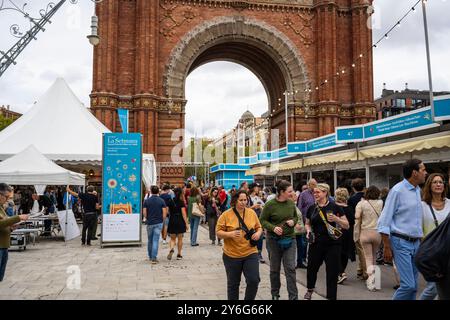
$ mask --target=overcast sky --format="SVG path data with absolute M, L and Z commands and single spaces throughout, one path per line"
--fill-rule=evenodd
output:
M 38 40 L 32 42 L 18 58 L 16 66 L 11 66 L 0 79 L 0 105 L 11 105 L 12 109 L 24 113 L 48 88 L 58 76 L 64 77 L 79 98 L 88 106 L 90 93 L 92 86 L 92 48 L 85 36 L 90 33 L 90 18 L 93 12 L 93 4 L 88 0 L 79 0 L 79 4 L 73 5 L 68 2 L 53 18 L 53 23 L 46 27 L 47 31 L 38 35 Z M 235 126 L 242 113 L 249 109 L 256 117 L 267 111 L 267 97 L 262 85 L 254 74 L 239 65 L 227 62 L 215 62 L 203 66 L 191 73 L 187 80 L 186 95 L 188 101 L 186 118 L 187 138 L 193 135 L 215 137 Z M 427 89 L 428 85 L 422 14 L 420 9 L 410 16 L 374 52 L 374 80 L 376 98 L 381 94 L 382 83 L 386 82 L 388 88 L 399 90 L 404 89 L 404 83 L 408 81 L 410 89 Z M 428 0 L 428 16 L 434 87 L 435 91 L 450 90 L 450 20 L 448 16 L 450 9 L 450 0 Z M 375 0 L 374 33 L 374 41 L 382 36 L 417 0 Z M 6 51 L 18 40 L 9 34 L 10 25 L 17 23 L 26 31 L 27 25 L 19 14 L 9 11 L 1 11 L 0 16 L 0 50 Z M 47 2 L 34 0 L 29 2 L 29 11 L 35 13 Z M 25 1 L 14 0 L 19 4 Z

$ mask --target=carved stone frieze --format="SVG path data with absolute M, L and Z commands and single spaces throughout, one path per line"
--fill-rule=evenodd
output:
M 295 17 L 297 17 L 300 19 L 295 19 L 290 15 L 286 15 L 283 19 L 282 24 L 288 29 L 292 30 L 296 35 L 300 37 L 302 42 L 307 48 L 314 43 L 314 39 L 312 22 L 315 16 L 312 14 L 307 15 L 302 13 L 298 13 Z
M 169 96 L 184 99 L 184 91 L 183 82 L 179 80 L 186 75 L 190 66 L 190 62 L 206 47 L 227 37 L 245 40 L 266 39 L 258 45 L 270 55 L 275 47 L 280 52 L 285 52 L 281 61 L 286 67 L 291 83 L 291 87 L 300 89 L 305 88 L 309 80 L 306 65 L 295 44 L 279 30 L 263 21 L 243 16 L 225 16 L 206 21 L 194 28 L 181 39 L 176 47 L 172 50 L 165 72 L 164 79 L 165 95 Z
M 173 37 L 176 29 L 184 24 L 192 21 L 196 16 L 194 12 L 193 12 L 191 8 L 184 9 L 183 13 L 181 18 L 176 18 L 175 16 L 178 6 L 179 5 L 166 6 L 161 2 L 160 6 L 163 12 L 162 16 L 160 19 L 160 33 L 167 39 Z

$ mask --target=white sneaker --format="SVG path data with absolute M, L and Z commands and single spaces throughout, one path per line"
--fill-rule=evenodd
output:
M 343 273 L 339 275 L 338 278 L 338 282 L 336 283 L 341 284 L 347 279 L 347 277 L 346 273 Z
M 374 275 L 370 275 L 366 281 L 366 285 L 368 290 L 372 292 L 378 291 L 377 290 L 375 283 L 375 277 Z

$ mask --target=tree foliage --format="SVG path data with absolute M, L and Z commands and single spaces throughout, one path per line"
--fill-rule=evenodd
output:
M 1 113 L 0 116 L 0 131 L 1 131 L 10 125 L 16 120 L 4 117 Z

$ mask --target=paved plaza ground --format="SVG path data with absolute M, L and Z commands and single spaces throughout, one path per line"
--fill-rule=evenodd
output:
M 202 225 L 199 229 L 199 247 L 184 246 L 183 260 L 167 261 L 168 245 L 160 245 L 159 257 L 160 263 L 152 266 L 146 256 L 146 232 L 143 226 L 143 247 L 112 247 L 101 249 L 97 240 L 92 247 L 81 247 L 79 239 L 65 243 L 60 239 L 39 239 L 35 246 L 29 245 L 26 251 L 14 251 L 10 253 L 5 279 L 0 285 L 0 299 L 63 299 L 95 300 L 100 299 L 118 299 L 122 300 L 137 299 L 151 299 L 222 300 L 226 299 L 226 277 L 221 257 L 222 247 L 210 245 L 207 229 Z M 392 267 L 382 267 L 382 290 L 376 293 L 368 292 L 363 282 L 356 279 L 356 263 L 350 263 L 348 268 L 349 280 L 338 288 L 338 299 L 392 299 L 394 280 Z M 260 266 L 261 280 L 257 297 L 258 301 L 271 299 L 268 263 Z M 70 271 L 78 268 L 81 272 L 81 285 L 79 290 L 67 288 L 67 280 L 71 276 Z M 325 275 L 323 266 L 318 277 L 317 290 L 318 294 L 313 299 L 322 299 L 325 294 Z M 300 299 L 305 294 L 306 271 L 297 269 L 297 277 Z M 281 299 L 288 299 L 284 277 L 282 277 Z M 241 299 L 244 292 L 242 284 Z M 186 234 L 185 241 L 190 237 Z
M 183 255 L 185 259 L 168 261 L 166 257 L 168 253 L 168 245 L 160 245 L 159 257 L 160 263 L 152 266 L 147 258 L 146 247 L 146 233 L 143 227 L 143 237 L 144 245 L 140 247 L 112 247 L 101 249 L 97 240 L 92 247 L 81 247 L 79 238 L 65 244 L 62 240 L 50 239 L 42 239 L 34 246 L 28 246 L 26 251 L 10 252 L 5 280 L 0 285 L 0 299 L 79 299 L 83 300 L 104 299 L 157 299 L 222 300 L 226 299 L 226 276 L 221 257 L 222 247 L 209 245 L 208 230 L 201 226 L 199 230 L 199 247 L 185 245 Z M 271 298 L 268 265 L 261 265 L 261 279 L 257 299 L 266 300 Z M 78 266 L 81 271 L 81 290 L 71 290 L 65 285 L 69 276 L 67 272 L 69 266 Z M 286 282 L 282 279 L 281 299 L 287 299 Z M 299 285 L 299 293 L 301 297 L 305 294 L 305 288 Z M 190 238 L 187 233 L 184 240 Z M 241 290 L 241 298 L 245 291 Z M 319 295 L 315 299 L 322 299 Z

